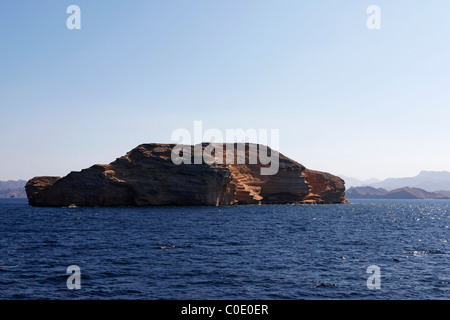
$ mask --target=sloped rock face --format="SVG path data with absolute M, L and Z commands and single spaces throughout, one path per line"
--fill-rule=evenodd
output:
M 349 203 L 345 198 L 345 191 L 343 195 L 341 192 L 343 187 L 345 190 L 345 184 L 342 179 L 328 173 L 306 169 L 304 173 L 311 188 L 309 193 L 305 200 L 306 201 L 310 201 L 314 203 Z
M 246 204 L 327 203 L 346 203 L 344 180 L 330 174 L 309 170 L 300 164 L 269 148 L 268 153 L 279 158 L 279 167 L 277 173 L 272 175 L 263 175 L 261 169 L 268 168 L 270 164 L 261 164 L 259 145 L 245 144 L 245 153 L 238 153 L 243 144 L 210 144 L 234 151 L 234 161 L 227 161 L 225 152 L 221 154 L 215 150 L 210 154 L 217 160 L 213 163 L 204 161 L 200 164 L 194 164 L 195 146 L 187 146 L 191 151 L 191 164 L 175 164 L 172 159 L 173 144 L 142 144 L 124 156 L 107 165 L 95 165 L 80 172 L 73 172 L 64 177 L 36 177 L 27 182 L 26 188 L 29 204 L 35 206 L 155 206 L 173 205 L 194 206 L 204 205 L 208 206 Z M 200 148 L 203 152 L 209 144 L 201 144 Z M 250 160 L 257 158 L 256 162 Z

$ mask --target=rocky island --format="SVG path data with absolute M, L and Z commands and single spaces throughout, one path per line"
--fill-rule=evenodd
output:
M 35 177 L 27 182 L 26 189 L 29 204 L 33 206 L 170 206 L 202 206 L 261 204 L 326 204 L 345 203 L 345 185 L 342 179 L 331 174 L 307 169 L 302 165 L 278 152 L 267 147 L 269 152 L 278 156 L 279 166 L 277 173 L 272 175 L 261 175 L 261 168 L 269 166 L 258 161 L 252 165 L 248 160 L 261 149 L 251 149 L 248 143 L 242 144 L 222 144 L 235 149 L 234 155 L 238 156 L 239 147 L 245 146 L 244 163 L 237 161 L 232 164 L 228 162 L 208 164 L 204 162 L 200 164 L 175 164 L 172 160 L 172 150 L 175 144 L 142 144 L 108 165 L 96 165 L 78 172 L 72 172 L 64 177 Z M 203 150 L 208 146 L 204 144 L 198 145 Z M 193 151 L 196 146 L 189 146 Z

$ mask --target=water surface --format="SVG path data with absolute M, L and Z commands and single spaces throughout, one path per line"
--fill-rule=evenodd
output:
M 450 200 L 355 200 L 349 205 L 279 205 L 212 207 L 103 208 L 30 208 L 25 199 L 0 200 L 0 299 L 293 299 L 450 299 L 449 270 L 449 220 Z M 68 290 L 66 270 L 72 264 L 81 268 L 81 290 Z M 372 265 L 379 266 L 381 273 L 381 290 L 368 290 L 366 269 Z

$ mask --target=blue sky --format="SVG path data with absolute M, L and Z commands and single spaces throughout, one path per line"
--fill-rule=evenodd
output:
M 0 3 L 0 147 L 1 153 L 0 180 L 27 179 L 41 175 L 63 176 L 98 163 L 109 163 L 141 143 L 157 142 L 169 143 L 173 130 L 180 128 L 193 129 L 194 120 L 203 121 L 203 127 L 222 130 L 238 128 L 280 129 L 280 151 L 309 168 L 363 179 L 411 176 L 422 170 L 450 170 L 449 128 L 450 112 L 450 18 L 450 2 L 442 0 L 428 1 L 311 1 L 289 0 L 271 1 L 239 0 L 143 1 L 20 0 Z M 81 30 L 68 30 L 66 8 L 73 3 L 81 7 Z M 373 3 L 381 8 L 381 30 L 368 30 L 366 8 Z

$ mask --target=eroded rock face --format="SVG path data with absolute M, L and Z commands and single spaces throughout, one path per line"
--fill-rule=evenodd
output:
M 80 172 L 72 172 L 64 177 L 36 177 L 27 182 L 26 190 L 30 206 L 151 206 L 174 205 L 193 206 L 204 205 L 209 206 L 243 204 L 330 203 L 345 203 L 345 185 L 342 179 L 327 173 L 309 170 L 300 164 L 269 148 L 269 154 L 277 155 L 279 159 L 278 173 L 272 175 L 261 175 L 261 168 L 268 168 L 270 164 L 262 164 L 259 160 L 259 145 L 245 144 L 245 153 L 238 154 L 238 144 L 223 144 L 223 150 L 234 149 L 234 164 L 228 164 L 225 151 L 222 155 L 214 150 L 211 154 L 216 158 L 215 163 L 194 164 L 194 146 L 189 146 L 191 153 L 191 164 L 174 164 L 171 157 L 174 144 L 143 144 L 108 165 L 95 165 Z M 203 152 L 208 144 L 201 145 Z M 238 155 L 242 157 L 238 165 Z M 256 162 L 248 160 L 257 158 Z

